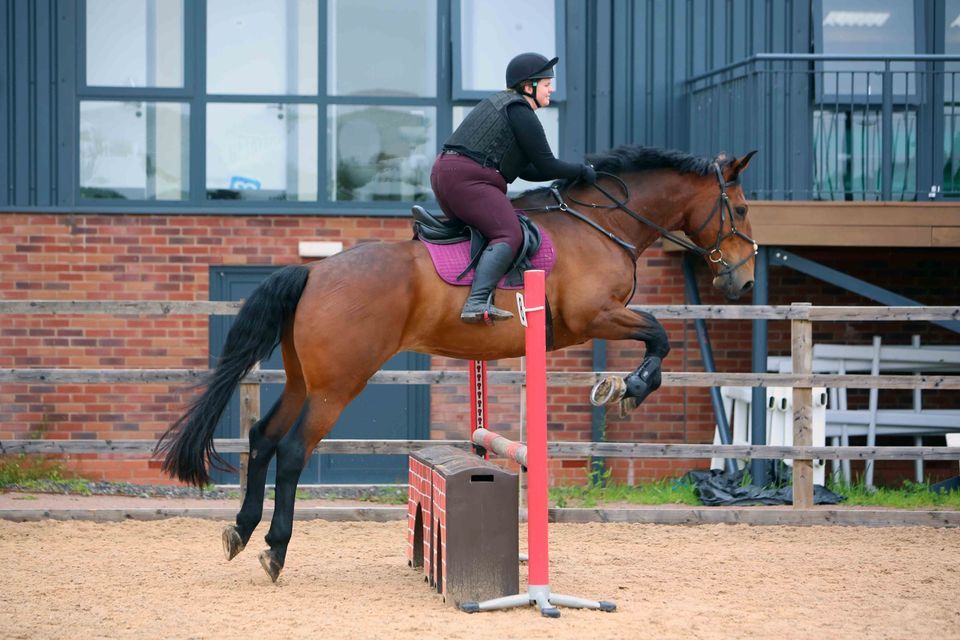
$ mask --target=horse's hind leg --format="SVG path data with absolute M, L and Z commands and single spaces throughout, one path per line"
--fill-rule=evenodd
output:
M 228 525 L 223 529 L 222 536 L 223 549 L 227 560 L 231 560 L 244 549 L 253 531 L 262 517 L 262 506 L 267 469 L 275 451 L 276 444 L 263 436 L 264 423 L 270 420 L 279 402 L 265 418 L 259 421 L 249 431 L 249 448 L 250 452 L 247 470 L 247 484 L 242 506 L 237 516 L 235 525 Z
M 275 502 L 275 508 L 270 528 L 265 538 L 270 548 L 261 552 L 259 557 L 262 567 L 275 582 L 284 565 L 288 545 L 292 535 L 294 507 L 297 485 L 303 469 L 317 444 L 332 428 L 342 410 L 353 396 L 362 388 L 362 384 L 354 393 L 347 395 L 328 389 L 310 395 L 294 425 L 280 441 L 276 449 L 277 460 Z
M 285 418 L 285 405 L 302 407 L 302 396 L 293 397 L 286 394 L 272 407 L 269 413 L 250 430 L 249 438 L 250 456 L 248 461 L 246 490 L 241 508 L 236 517 L 236 524 L 225 527 L 222 534 L 223 547 L 227 560 L 230 560 L 243 550 L 262 518 L 267 472 L 279 442 L 292 420 Z
M 299 360 L 292 348 L 292 341 L 284 344 L 284 361 L 287 374 L 287 382 L 280 397 L 267 414 L 252 427 L 249 434 L 249 446 L 250 454 L 248 464 L 246 490 L 241 508 L 236 518 L 236 524 L 225 527 L 222 534 L 223 547 L 226 558 L 230 560 L 243 550 L 262 518 L 266 479 L 270 462 L 275 454 L 279 442 L 301 412 L 305 396 Z
M 225 526 L 222 535 L 223 547 L 227 560 L 231 560 L 244 549 L 262 517 L 266 478 L 270 462 L 274 456 L 279 437 L 266 435 L 271 432 L 268 428 L 270 421 L 275 418 L 285 398 L 281 398 L 271 409 L 269 413 L 252 427 L 249 434 L 249 447 L 250 453 L 247 470 L 246 490 L 241 508 L 236 517 L 236 524 Z

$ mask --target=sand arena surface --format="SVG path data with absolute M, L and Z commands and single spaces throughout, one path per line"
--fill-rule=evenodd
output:
M 458 612 L 425 584 L 420 573 L 405 565 L 405 523 L 342 523 L 297 521 L 284 572 L 274 586 L 256 561 L 267 525 L 262 523 L 247 549 L 229 564 L 223 557 L 220 538 L 222 522 L 175 518 L 163 521 L 107 523 L 50 521 L 23 523 L 0 521 L 0 555 L 4 562 L 4 587 L 0 596 L 0 638 L 388 638 L 393 639 L 572 638 L 710 638 L 755 637 L 960 638 L 960 530 L 923 528 L 684 526 L 613 524 L 551 524 L 551 586 L 555 592 L 617 602 L 616 613 L 563 609 L 560 620 L 543 619 L 533 608 L 471 615 Z

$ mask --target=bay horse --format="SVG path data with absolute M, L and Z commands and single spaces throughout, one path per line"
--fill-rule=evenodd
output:
M 213 448 L 214 429 L 240 380 L 279 344 L 287 377 L 282 395 L 265 416 L 250 429 L 246 495 L 234 524 L 224 528 L 222 539 L 228 561 L 243 550 L 262 517 L 266 475 L 271 458 L 277 457 L 274 513 L 259 562 L 274 582 L 283 568 L 292 531 L 296 487 L 308 457 L 333 426 L 341 412 L 389 358 L 404 350 L 471 360 L 494 360 L 524 355 L 524 330 L 517 318 L 491 326 L 465 324 L 458 317 L 469 288 L 448 285 L 439 279 L 422 241 L 362 244 L 320 262 L 285 267 L 267 278 L 243 304 L 227 337 L 222 357 L 208 377 L 205 390 L 159 440 L 156 451 L 165 455 L 161 468 L 173 477 L 202 487 L 210 482 L 207 465 L 226 465 Z M 623 381 L 622 395 L 635 406 L 660 385 L 660 366 L 670 349 L 665 329 L 651 314 L 626 308 L 636 287 L 636 261 L 640 253 L 659 237 L 681 229 L 689 239 L 676 238 L 707 259 L 715 287 L 733 300 L 752 288 L 756 245 L 752 238 L 740 176 L 752 157 L 708 159 L 670 150 L 626 145 L 589 158 L 601 176 L 595 187 L 574 181 L 526 192 L 513 201 L 552 237 L 558 259 L 546 283 L 554 350 L 594 339 L 643 341 L 646 349 L 643 363 Z M 502 293 L 496 304 L 517 314 L 515 299 Z

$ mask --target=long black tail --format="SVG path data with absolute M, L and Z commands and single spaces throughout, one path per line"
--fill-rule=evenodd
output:
M 253 291 L 240 310 L 228 334 L 222 357 L 208 377 L 205 390 L 159 440 L 155 452 L 166 454 L 161 468 L 171 476 L 200 487 L 209 483 L 210 479 L 207 469 L 207 462 L 219 469 L 232 470 L 230 466 L 214 449 L 213 442 L 215 428 L 234 390 L 241 380 L 258 362 L 267 357 L 279 342 L 282 329 L 294 313 L 307 281 L 309 269 L 301 264 L 284 268 L 273 274 Z

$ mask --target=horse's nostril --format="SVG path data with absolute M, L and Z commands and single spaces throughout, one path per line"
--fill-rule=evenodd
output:
M 742 286 L 741 290 L 741 294 L 751 291 L 754 285 L 754 281 L 750 280 L 752 281 L 748 281 Z

